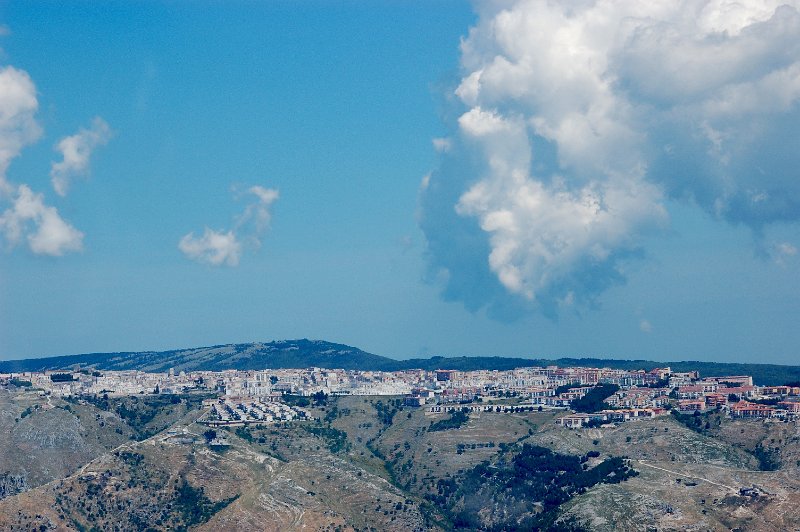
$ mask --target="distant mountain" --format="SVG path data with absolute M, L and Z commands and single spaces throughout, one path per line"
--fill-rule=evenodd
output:
M 800 366 L 704 362 L 696 361 L 658 362 L 643 360 L 623 360 L 592 358 L 561 358 L 557 359 L 493 357 L 435 357 L 398 360 L 366 352 L 354 347 L 320 340 L 299 339 L 258 343 L 232 344 L 157 352 L 153 351 L 85 354 L 10 361 L 0 361 L 0 373 L 68 369 L 77 365 L 102 370 L 137 370 L 155 372 L 165 372 L 172 368 L 178 371 L 206 370 L 219 371 L 230 369 L 246 370 L 315 367 L 359 370 L 392 371 L 410 369 L 505 370 L 528 366 L 580 366 L 635 370 L 669 366 L 674 371 L 698 370 L 702 376 L 752 375 L 756 384 L 775 385 L 800 381 Z
M 316 367 L 352 369 L 393 369 L 397 361 L 369 353 L 353 347 L 324 341 L 301 339 L 260 343 L 234 344 L 157 352 L 148 351 L 142 352 L 99 353 L 0 362 L 0 372 L 40 371 L 71 368 L 77 365 L 104 370 L 137 370 L 153 372 L 166 372 L 171 368 L 188 371 L 197 370 L 220 371 L 230 369 L 243 370 Z

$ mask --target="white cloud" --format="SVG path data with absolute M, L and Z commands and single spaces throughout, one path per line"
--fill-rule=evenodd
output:
M 38 103 L 35 86 L 26 72 L 9 66 L 0 68 L 0 199 L 5 195 L 9 195 L 14 191 L 15 187 L 6 181 L 6 173 L 11 160 L 18 156 L 25 146 L 37 140 L 41 134 L 41 129 L 35 119 L 35 115 L 38 109 Z
M 271 220 L 271 214 L 269 208 L 279 197 L 279 191 L 276 189 L 271 189 L 256 185 L 249 188 L 247 192 L 257 198 L 257 201 L 250 203 L 238 218 L 236 226 L 239 229 L 248 225 L 252 224 L 255 236 L 260 245 L 260 237 L 269 227 Z
M 268 206 L 272 203 L 279 198 L 279 191 L 275 189 L 266 188 L 258 185 L 255 185 L 248 189 L 248 191 L 256 196 L 259 200 L 262 205 Z
M 255 201 L 250 202 L 241 214 L 235 218 L 235 225 L 233 229 L 226 231 L 216 231 L 206 227 L 202 237 L 197 237 L 192 233 L 187 234 L 179 241 L 178 248 L 189 259 L 215 266 L 238 266 L 244 248 L 242 238 L 254 248 L 260 248 L 262 236 L 270 226 L 271 218 L 270 206 L 279 198 L 279 190 L 256 185 L 247 189 L 247 194 L 255 197 Z
M 655 188 L 639 181 L 616 181 L 603 184 L 595 183 L 571 192 L 562 185 L 548 186 L 518 174 L 502 179 L 498 177 L 480 182 L 464 193 L 456 207 L 458 214 L 478 217 L 481 229 L 490 235 L 491 251 L 488 258 L 490 268 L 509 291 L 533 300 L 538 292 L 569 277 L 574 265 L 585 260 L 601 263 L 606 261 L 616 249 L 634 244 L 629 227 L 653 223 L 663 216 L 663 211 L 655 202 L 660 196 Z
M 647 333 L 651 333 L 653 329 L 652 325 L 649 321 L 645 319 L 641 319 L 639 323 L 639 328 L 642 332 Z
M 68 252 L 80 251 L 83 246 L 83 234 L 63 219 L 55 207 L 46 205 L 42 194 L 37 194 L 26 184 L 17 185 L 8 181 L 6 175 L 10 162 L 19 155 L 24 147 L 36 141 L 41 134 L 41 129 L 34 118 L 38 108 L 35 85 L 26 72 L 7 65 L 0 69 L 0 203 L 9 205 L 0 214 L 0 233 L 10 248 L 16 247 L 24 240 L 33 253 L 54 256 L 61 256 Z
M 445 268 L 450 274 L 445 296 L 464 299 L 470 308 L 497 305 L 520 307 L 479 279 L 479 255 L 507 295 L 527 301 L 526 308 L 554 307 L 569 294 L 577 301 L 589 302 L 607 287 L 624 279 L 624 260 L 639 253 L 644 234 L 667 224 L 666 198 L 688 199 L 719 218 L 761 229 L 766 223 L 800 221 L 800 145 L 796 142 L 800 108 L 800 0 L 742 2 L 727 0 L 551 2 L 544 0 L 479 3 L 477 23 L 462 42 L 462 80 L 455 92 L 464 108 L 453 141 L 421 195 L 421 224 L 427 238 L 432 272 Z M 460 223 L 446 212 L 451 211 L 466 221 Z
M 238 266 L 242 250 L 242 246 L 233 231 L 223 232 L 205 228 L 204 234 L 199 237 L 195 237 L 193 232 L 186 235 L 180 240 L 178 248 L 190 259 L 216 266 L 224 265 L 231 266 Z
M 452 147 L 452 139 L 445 137 L 437 138 L 432 139 L 432 143 L 435 150 L 440 153 L 444 153 L 449 151 Z
M 20 185 L 13 201 L 12 206 L 0 215 L 0 229 L 12 247 L 17 245 L 24 235 L 32 252 L 54 256 L 61 256 L 67 252 L 80 251 L 83 246 L 83 234 L 61 218 L 56 209 L 44 203 L 42 194 L 36 194 L 26 185 Z
M 772 251 L 772 256 L 775 263 L 781 266 L 786 266 L 788 261 L 797 256 L 799 252 L 800 252 L 796 246 L 788 242 L 782 242 L 775 245 Z
M 424 192 L 429 187 L 431 175 L 429 174 L 425 174 L 420 181 L 419 188 L 419 192 Z
M 101 117 L 95 117 L 89 129 L 82 128 L 75 134 L 64 138 L 59 141 L 55 149 L 62 154 L 62 161 L 52 164 L 50 174 L 54 190 L 61 196 L 66 195 L 70 182 L 74 177 L 88 173 L 90 158 L 95 148 L 105 144 L 110 140 L 112 133 L 107 123 Z

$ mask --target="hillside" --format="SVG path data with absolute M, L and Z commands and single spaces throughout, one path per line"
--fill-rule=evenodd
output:
M 38 371 L 70 368 L 76 365 L 104 370 L 137 370 L 153 372 L 165 372 L 172 368 L 178 371 L 206 370 L 210 371 L 290 368 L 320 367 L 350 369 L 393 369 L 396 361 L 368 353 L 353 347 L 324 341 L 301 339 L 260 343 L 234 344 L 156 352 L 151 351 L 139 352 L 99 353 L 0 362 L 0 372 Z
M 0 499 L 47 483 L 74 473 L 82 465 L 129 441 L 142 440 L 165 429 L 188 414 L 196 413 L 201 400 L 207 395 L 197 394 L 178 400 L 168 396 L 133 396 L 104 400 L 104 410 L 82 400 L 68 400 L 43 396 L 33 391 L 0 389 L 0 461 Z
M 154 351 L 86 354 L 6 361 L 0 361 L 0 373 L 65 369 L 78 365 L 103 370 L 137 370 L 155 372 L 165 372 L 172 368 L 178 371 L 206 370 L 215 371 L 230 369 L 244 370 L 319 367 L 344 369 L 393 371 L 409 369 L 504 370 L 527 366 L 583 366 L 635 370 L 669 366 L 674 371 L 698 370 L 702 376 L 752 375 L 757 385 L 776 385 L 800 381 L 800 366 L 789 366 L 773 364 L 753 364 L 687 361 L 659 362 L 643 360 L 622 360 L 595 358 L 560 358 L 556 359 L 495 357 L 435 357 L 398 360 L 366 352 L 355 347 L 319 340 L 298 339 L 267 342 L 222 345 L 156 352 Z
M 435 429 L 445 415 L 430 415 L 422 409 L 404 407 L 399 399 L 390 397 L 332 397 L 309 408 L 310 419 L 218 430 L 214 444 L 206 434 L 208 428 L 194 421 L 202 414 L 193 395 L 181 396 L 178 403 L 153 396 L 92 401 L 54 402 L 27 390 L 6 395 L 6 408 L 18 412 L 39 405 L 18 421 L 8 418 L 2 427 L 12 441 L 26 442 L 6 448 L 7 459 L 0 469 L 7 491 L 0 496 L 0 529 L 5 530 L 276 530 L 502 530 L 543 528 L 550 530 L 793 530 L 800 526 L 800 504 L 797 454 L 792 450 L 800 439 L 796 425 L 721 418 L 708 433 L 692 429 L 672 415 L 597 429 L 569 430 L 554 423 L 561 410 L 468 413 L 463 424 Z M 754 449 L 782 443 L 787 450 L 774 467 L 764 469 Z M 36 452 L 42 467 L 60 456 L 70 459 L 61 467 L 34 475 L 25 457 Z M 51 439 L 62 433 L 64 422 L 52 423 L 57 415 L 73 424 L 69 446 Z M 51 437 L 30 437 L 32 425 Z M 757 495 L 739 491 L 756 485 Z

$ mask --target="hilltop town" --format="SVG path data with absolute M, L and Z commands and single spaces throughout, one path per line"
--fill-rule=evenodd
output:
M 60 397 L 182 394 L 196 392 L 212 392 L 220 398 L 205 401 L 212 410 L 204 420 L 215 425 L 242 425 L 303 417 L 303 409 L 275 406 L 287 397 L 337 396 L 402 396 L 404 406 L 423 408 L 428 414 L 441 414 L 461 410 L 477 412 L 512 412 L 521 410 L 564 409 L 574 412 L 558 418 L 558 422 L 569 428 L 593 426 L 661 416 L 673 411 L 685 414 L 703 413 L 708 410 L 719 410 L 734 418 L 756 418 L 780 421 L 796 421 L 800 416 L 800 385 L 755 386 L 751 376 L 702 377 L 697 371 L 673 372 L 669 367 L 633 371 L 605 368 L 548 366 L 544 367 L 524 367 L 506 371 L 496 370 L 465 371 L 442 369 L 435 370 L 371 371 L 314 368 L 293 369 L 202 371 L 154 373 L 139 371 L 90 370 L 29 372 L 0 374 L 0 385 L 32 388 L 42 394 Z

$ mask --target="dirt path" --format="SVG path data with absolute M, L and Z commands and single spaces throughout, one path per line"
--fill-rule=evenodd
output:
M 739 492 L 739 488 L 729 486 L 701 477 L 691 475 L 680 472 L 669 470 L 665 468 L 647 463 L 643 460 L 640 459 L 636 461 L 641 465 L 677 476 L 676 477 L 698 480 L 709 483 L 713 485 L 727 489 L 737 493 Z

